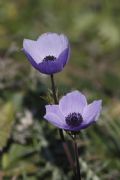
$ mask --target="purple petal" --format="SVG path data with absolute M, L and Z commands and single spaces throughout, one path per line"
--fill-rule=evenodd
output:
M 42 73 L 47 74 L 53 74 L 62 71 L 65 65 L 68 61 L 70 53 L 70 48 L 69 43 L 67 37 L 62 34 L 50 33 L 46 33 L 42 35 L 36 41 L 25 39 L 24 38 L 23 45 L 23 50 L 31 64 L 38 70 Z M 46 60 L 44 59 L 49 57 L 52 56 L 56 58 L 55 60 L 50 60 L 48 59 Z
M 42 59 L 41 54 L 39 50 L 39 47 L 36 41 L 25 39 L 24 38 L 23 44 L 23 48 L 28 54 L 29 52 L 29 54 L 34 60 L 38 65 L 40 62 L 42 62 L 43 58 Z
M 41 54 L 42 53 L 44 52 L 44 57 L 50 55 L 52 55 L 58 58 L 58 57 L 61 53 L 63 51 L 67 48 L 68 48 L 69 44 L 67 37 L 62 34 L 61 35 L 54 33 L 45 33 L 40 36 L 39 37 L 37 40 Z
M 92 101 L 94 102 L 85 107 L 82 115 L 83 117 L 83 121 L 84 119 L 83 124 L 87 124 L 97 121 L 99 117 L 101 111 L 101 107 L 102 101 L 100 100 L 96 100 L 98 101 Z
M 67 49 L 63 51 L 59 57 L 59 58 L 54 61 L 43 61 L 43 62 L 39 64 L 39 71 L 46 74 L 53 74 L 59 72 L 63 69 L 65 64 L 67 63 L 68 57 L 68 53 L 69 49 Z
M 82 124 L 76 127 L 71 127 L 67 125 L 68 126 L 64 127 L 64 130 L 71 131 L 79 131 L 86 128 L 92 124 L 93 123 L 89 124 L 83 125 Z
M 59 57 L 59 58 L 54 61 L 44 61 L 41 63 L 37 64 L 34 60 L 30 55 L 29 53 L 24 50 L 26 49 L 23 49 L 24 52 L 30 62 L 33 66 L 34 67 L 42 73 L 47 74 L 53 74 L 61 71 L 63 68 L 68 59 L 68 53 L 69 49 L 67 49 L 63 52 L 62 53 Z
M 47 114 L 43 117 L 53 125 L 61 129 L 65 129 L 66 125 L 62 123 L 61 122 L 58 116 L 52 113 L 49 113 Z
M 64 127 L 64 130 L 73 131 L 79 131 L 86 128 L 95 123 L 95 121 L 91 121 L 86 123 L 84 122 L 79 125 L 80 126 L 75 127 L 71 127 L 67 125 L 68 126 Z
M 62 52 L 58 58 L 58 60 L 63 66 L 64 67 L 67 63 L 69 59 L 70 55 L 70 46 Z
M 59 106 L 57 105 L 47 105 L 46 108 L 46 113 L 44 117 L 45 119 L 55 126 L 58 126 L 56 127 L 64 129 L 66 126 L 65 120 L 63 115 L 62 114 L 59 109 Z
M 31 54 L 28 54 L 25 50 L 24 48 L 23 51 L 25 54 L 27 58 L 34 68 L 36 68 L 39 72 L 39 66 L 30 55 Z
M 44 106 L 46 107 L 46 113 L 53 113 L 57 115 L 61 120 L 61 122 L 65 122 L 65 119 L 62 113 L 59 108 L 59 105 L 48 105 Z
M 70 93 L 69 93 L 60 100 L 59 105 L 61 111 L 64 115 L 65 117 L 70 113 L 75 113 L 73 112 L 80 113 L 82 114 L 84 108 L 87 104 L 87 103 L 86 99 L 84 95 L 78 91 L 74 91 Z

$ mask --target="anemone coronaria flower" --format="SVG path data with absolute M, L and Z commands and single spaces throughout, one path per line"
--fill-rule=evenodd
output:
M 97 121 L 99 117 L 101 110 L 101 108 L 102 100 L 96 100 L 91 103 L 92 104 L 87 104 L 87 102 L 86 98 L 81 92 L 77 91 L 72 91 L 74 92 L 71 92 L 61 98 L 58 105 L 46 105 L 46 113 L 44 117 L 45 119 L 55 126 L 61 129 L 63 129 L 69 131 L 79 131 L 86 128 Z
M 69 42 L 66 36 L 62 34 L 50 33 L 45 33 L 38 37 L 38 38 L 36 41 L 27 39 L 24 39 L 23 44 L 23 50 L 27 58 L 34 68 L 35 68 L 40 72 L 45 74 L 49 74 L 49 75 L 62 71 L 64 67 L 68 61 L 70 52 L 70 47 Z

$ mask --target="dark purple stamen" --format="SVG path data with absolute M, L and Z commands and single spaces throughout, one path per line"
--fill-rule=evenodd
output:
M 44 59 L 44 61 L 53 61 L 57 58 L 53 56 L 48 55 L 50 56 L 46 56 Z
M 73 112 L 75 113 L 71 113 L 65 118 L 67 119 L 65 119 L 67 124 L 70 126 L 75 127 L 81 124 L 83 120 L 83 119 L 80 113 L 77 113 Z

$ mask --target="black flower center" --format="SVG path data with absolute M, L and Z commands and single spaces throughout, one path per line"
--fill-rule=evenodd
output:
M 54 56 L 49 56 L 51 55 L 47 56 L 46 56 L 43 61 L 52 61 L 56 60 L 56 57 Z
M 66 119 L 66 122 L 69 126 L 76 127 L 82 123 L 83 119 L 80 113 L 77 113 L 73 112 L 75 113 L 71 113 L 66 117 L 65 121 Z

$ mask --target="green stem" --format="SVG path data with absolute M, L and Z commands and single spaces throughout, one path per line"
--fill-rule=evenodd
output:
M 67 145 L 65 141 L 64 134 L 63 135 L 63 130 L 61 129 L 59 129 L 59 133 L 62 141 L 64 150 L 67 156 L 69 162 L 72 169 L 74 169 L 74 164 L 73 160 L 71 156 L 71 154 Z M 53 74 L 50 75 L 51 79 L 51 85 L 54 101 L 55 104 L 58 104 L 58 99 L 56 93 L 56 89 L 55 85 L 54 76 Z
M 58 104 L 58 101 L 56 93 L 56 89 L 55 85 L 54 78 L 53 74 L 51 74 L 51 82 L 53 95 L 55 105 L 56 104 Z M 62 141 L 63 143 L 65 141 L 63 131 L 62 129 L 59 129 L 59 133 Z
M 74 151 L 75 155 L 76 167 L 76 180 L 81 180 L 81 176 L 80 167 L 79 161 L 78 150 L 77 144 L 75 139 L 73 140 L 74 142 Z
M 55 104 L 58 104 L 58 101 L 56 93 L 56 89 L 55 85 L 54 76 L 53 74 L 50 75 L 51 79 L 51 82 L 53 95 L 54 100 Z

